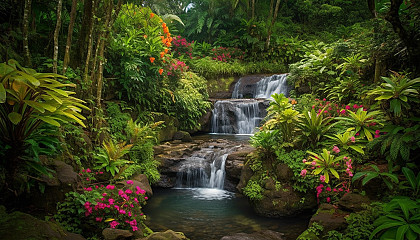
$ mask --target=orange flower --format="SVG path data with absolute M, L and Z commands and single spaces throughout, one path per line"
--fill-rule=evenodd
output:
M 165 54 L 165 52 L 161 52 L 160 54 L 160 58 L 163 58 Z
M 163 69 L 159 69 L 159 74 L 162 75 L 163 71 Z
M 151 57 L 149 58 L 151 63 L 153 63 L 155 59 L 154 57 Z
M 142 36 L 145 38 L 147 38 L 147 35 Z
M 164 49 L 164 53 L 167 54 L 168 50 L 169 49 Z
M 163 28 L 166 28 L 167 26 L 165 22 L 163 22 L 162 25 Z
M 293 100 L 292 98 L 291 103 L 293 105 L 297 104 L 297 102 L 294 98 Z
M 154 13 L 150 13 L 150 18 L 153 18 L 155 14 Z
M 136 12 L 134 10 L 134 15 L 136 15 Z
M 166 44 L 167 47 L 170 47 L 171 45 L 170 41 L 169 43 L 168 41 Z
M 160 36 L 161 40 L 163 41 L 164 40 L 164 36 Z

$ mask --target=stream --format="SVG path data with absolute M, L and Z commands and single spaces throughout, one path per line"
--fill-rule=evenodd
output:
M 212 141 L 222 139 L 234 142 L 232 146 L 217 147 L 211 145 L 192 152 L 189 156 L 184 156 L 177 171 L 175 187 L 167 189 L 154 189 L 154 196 L 143 209 L 148 219 L 146 224 L 154 231 L 164 231 L 168 229 L 183 233 L 192 240 L 217 240 L 225 236 L 237 233 L 250 233 L 258 231 L 269 230 L 284 233 L 287 239 L 294 239 L 306 229 L 310 216 L 271 218 L 262 217 L 255 214 L 247 198 L 240 194 L 225 190 L 225 163 L 228 155 L 241 145 L 248 144 L 249 139 L 266 114 L 266 108 L 269 104 L 271 95 L 275 93 L 283 93 L 287 95 L 286 73 L 257 79 L 253 78 L 253 82 L 246 81 L 247 77 L 242 78 L 236 83 L 231 99 L 222 99 L 215 102 L 212 114 L 212 133 L 192 137 L 194 140 L 205 141 Z

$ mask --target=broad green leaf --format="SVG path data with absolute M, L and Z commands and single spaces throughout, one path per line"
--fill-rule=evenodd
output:
M 6 101 L 6 91 L 4 87 L 3 83 L 0 82 L 0 103 L 5 103 Z
M 379 175 L 378 173 L 374 172 L 368 172 L 362 182 L 362 185 L 364 185 L 368 182 L 374 178 L 378 177 Z
M 11 122 L 15 125 L 17 125 L 22 119 L 22 115 L 16 112 L 12 112 L 8 114 L 8 117 Z
M 339 175 L 337 171 L 335 169 L 331 168 L 329 169 L 332 174 L 338 179 L 339 179 Z
M 34 117 L 43 121 L 47 123 L 55 126 L 60 127 L 60 123 L 56 121 L 51 117 L 45 116 L 34 116 Z
M 404 167 L 403 166 L 402 171 L 406 178 L 413 190 L 416 190 L 417 186 L 416 178 L 413 171 L 410 169 L 406 167 Z M 420 176 L 420 173 L 419 174 Z
M 408 225 L 405 225 L 401 226 L 397 229 L 396 240 L 404 240 L 404 236 L 407 231 L 409 228 L 409 226 Z
M 358 152 L 364 155 L 364 151 L 363 150 L 360 146 L 354 145 L 350 145 L 349 147 Z

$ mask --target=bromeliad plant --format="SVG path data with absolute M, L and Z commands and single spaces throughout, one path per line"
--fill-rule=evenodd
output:
M 329 183 L 330 179 L 330 174 L 332 174 L 335 178 L 340 179 L 339 174 L 337 171 L 339 164 L 342 159 L 343 158 L 337 157 L 332 154 L 326 149 L 324 148 L 322 153 L 320 154 L 319 155 L 313 152 L 309 151 L 306 151 L 312 156 L 308 157 L 313 161 L 309 162 L 304 162 L 308 165 L 311 165 L 313 169 L 312 174 L 317 175 L 321 174 L 321 175 L 325 177 L 321 178 L 326 182 L 324 183 Z
M 321 109 L 320 113 L 316 113 L 314 107 L 309 111 L 304 112 L 302 117 L 301 117 L 299 122 L 298 127 L 301 131 L 303 135 L 303 140 L 302 138 L 304 144 L 308 144 L 313 150 L 319 145 L 323 137 L 338 123 L 329 123 L 334 119 L 330 117 L 324 117 L 324 110 L 327 108 L 325 107 Z
M 403 115 L 404 111 L 411 109 L 410 102 L 419 102 L 419 93 L 418 89 L 420 88 L 420 78 L 410 79 L 403 75 L 394 72 L 390 78 L 386 77 L 381 78 L 386 82 L 383 83 L 375 89 L 371 90 L 368 95 L 377 97 L 374 100 L 380 101 L 382 107 L 387 113 L 393 113 L 393 116 L 390 114 L 387 116 L 396 123 L 398 122 L 400 117 Z
M 379 136 L 378 134 L 379 132 L 373 128 L 378 124 L 380 124 L 378 120 L 376 118 L 380 115 L 380 111 L 373 111 L 369 112 L 362 108 L 357 108 L 359 109 L 355 112 L 348 110 L 347 111 L 349 115 L 348 117 L 339 117 L 335 118 L 338 120 L 342 120 L 344 124 L 355 128 L 356 133 L 359 133 L 362 138 L 365 137 L 369 140 L 367 141 L 372 141 L 375 135 Z
M 361 144 L 357 144 L 356 141 L 354 128 L 349 128 L 342 134 L 335 134 L 332 136 L 327 135 L 326 137 L 330 138 L 332 141 L 333 145 L 336 145 L 342 149 L 347 150 L 351 149 L 361 154 L 365 154 L 363 149 L 365 146 Z

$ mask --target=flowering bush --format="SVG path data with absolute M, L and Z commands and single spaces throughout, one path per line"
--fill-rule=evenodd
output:
M 351 110 L 355 111 L 361 107 L 364 111 L 368 111 L 367 110 L 366 106 L 355 104 L 346 104 L 348 105 L 342 104 L 340 105 L 336 103 L 329 101 L 325 98 L 323 99 L 315 99 L 315 103 L 316 104 L 312 105 L 312 109 L 315 109 L 318 114 L 322 113 L 326 115 L 327 116 L 333 117 L 344 116 L 348 116 L 348 111 Z
M 175 57 L 179 57 L 184 56 L 189 58 L 192 59 L 192 55 L 193 51 L 192 44 L 194 42 L 189 43 L 186 39 L 180 36 L 175 36 L 172 43 L 173 45 L 173 50 L 172 48 L 173 56 Z
M 145 195 L 145 191 L 138 186 L 134 187 L 129 187 L 125 189 L 118 189 L 115 185 L 99 186 L 97 189 L 95 185 L 96 191 L 101 192 L 101 197 L 92 202 L 88 201 L 84 202 L 85 212 L 85 216 L 94 219 L 104 227 L 117 228 L 129 228 L 133 231 L 139 230 L 139 224 L 145 217 L 141 210 L 141 206 L 145 204 L 146 200 L 149 199 Z M 129 180 L 126 182 L 128 186 L 133 185 L 133 181 Z M 84 191 L 93 191 L 92 187 L 88 187 Z
M 351 183 L 351 179 L 353 176 L 353 172 L 352 159 L 346 156 L 335 156 L 325 149 L 323 149 L 323 153 L 319 155 L 315 153 L 307 151 L 311 154 L 310 159 L 313 161 L 309 161 L 305 159 L 301 160 L 310 168 L 308 169 L 302 169 L 301 174 L 302 177 L 305 177 L 310 170 L 312 175 L 319 175 L 319 184 L 316 188 L 318 203 L 322 197 L 326 202 L 330 202 L 334 200 L 338 200 L 340 196 L 344 193 L 350 192 Z M 337 146 L 334 146 L 332 151 L 337 154 L 341 151 Z M 329 178 L 331 173 L 335 178 Z
M 66 195 L 65 202 L 58 204 L 58 212 L 54 218 L 64 226 L 70 224 L 71 229 L 75 229 L 79 232 L 88 225 L 95 225 L 96 229 L 101 229 L 109 227 L 113 228 L 128 229 L 134 231 L 140 230 L 141 224 L 145 217 L 141 210 L 143 206 L 149 198 L 145 195 L 146 191 L 135 185 L 131 179 L 121 184 L 125 187 L 119 187 L 113 184 L 105 185 L 97 183 L 96 178 L 104 173 L 102 172 L 95 172 L 88 168 L 79 173 L 82 179 L 83 193 L 71 192 Z M 79 216 L 83 214 L 83 219 Z
M 224 62 L 230 62 L 236 59 L 241 60 L 245 59 L 244 58 L 244 52 L 237 48 L 230 48 L 222 47 L 218 47 L 212 49 L 213 56 L 212 59 Z

